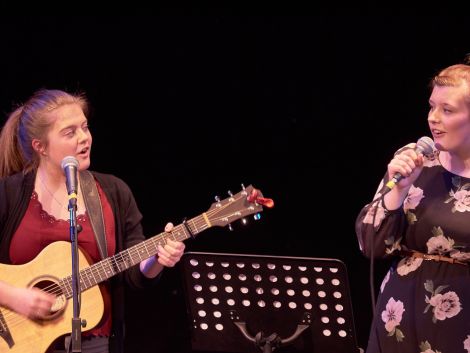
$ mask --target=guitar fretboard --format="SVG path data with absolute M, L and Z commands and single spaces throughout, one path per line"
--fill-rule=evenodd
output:
M 82 292 L 100 283 L 158 253 L 158 245 L 164 246 L 168 239 L 179 241 L 183 241 L 195 235 L 212 226 L 206 220 L 204 214 L 193 218 L 182 224 L 175 226 L 171 232 L 163 232 L 112 256 L 98 262 L 79 272 L 80 290 Z M 68 298 L 72 298 L 72 276 L 68 276 L 60 280 L 59 285 L 63 294 Z

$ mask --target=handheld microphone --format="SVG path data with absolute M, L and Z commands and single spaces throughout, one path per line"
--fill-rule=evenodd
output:
M 430 137 L 424 136 L 417 141 L 416 146 L 414 150 L 418 153 L 423 155 L 428 156 L 432 154 L 434 149 L 434 142 Z M 394 175 L 391 180 L 387 182 L 383 189 L 382 196 L 392 190 L 398 182 L 404 178 L 401 174 L 397 172 Z
M 77 175 L 79 163 L 75 157 L 71 156 L 67 156 L 61 161 L 61 166 L 64 172 L 66 179 L 66 186 L 69 199 L 69 209 L 76 206 L 77 198 L 78 186 L 77 179 Z

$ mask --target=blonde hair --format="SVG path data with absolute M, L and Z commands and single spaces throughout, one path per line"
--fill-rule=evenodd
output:
M 436 86 L 445 86 L 456 87 L 462 84 L 462 83 L 466 85 L 467 89 L 466 101 L 470 104 L 470 65 L 464 64 L 457 64 L 448 67 L 442 70 L 432 79 L 431 84 L 431 88 L 434 88 Z
M 76 94 L 72 94 L 59 90 L 55 90 L 41 89 L 33 94 L 24 104 L 16 108 L 9 116 L 5 124 L 0 133 L 0 178 L 8 176 L 21 171 L 27 172 L 33 169 L 37 168 L 39 160 L 37 153 L 32 146 L 32 140 L 37 139 L 47 145 L 46 135 L 54 122 L 51 112 L 60 107 L 69 104 L 78 104 L 86 115 L 88 115 L 88 103 L 83 93 Z

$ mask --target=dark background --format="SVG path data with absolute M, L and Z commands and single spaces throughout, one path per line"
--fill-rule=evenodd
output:
M 371 316 L 368 260 L 363 257 L 357 246 L 354 224 L 358 212 L 371 198 L 393 152 L 401 146 L 429 134 L 426 121 L 429 79 L 441 68 L 461 61 L 468 51 L 468 18 L 378 14 L 362 15 L 331 14 L 258 16 L 240 16 L 229 10 L 196 11 L 171 9 L 158 15 L 100 16 L 2 16 L 0 23 L 0 108 L 3 122 L 14 105 L 23 102 L 36 90 L 43 87 L 86 92 L 92 108 L 90 123 L 94 139 L 91 169 L 114 174 L 125 180 L 132 189 L 143 214 L 146 233 L 150 236 L 161 232 L 167 220 L 178 224 L 186 217 L 193 217 L 207 210 L 216 196 L 227 197 L 227 189 L 238 193 L 241 183 L 252 184 L 276 202 L 275 207 L 262 213 L 261 220 L 245 226 L 235 223 L 233 233 L 224 228 L 213 228 L 186 242 L 187 251 L 305 257 L 335 258 L 344 262 L 348 270 L 358 343 L 362 348 L 366 346 Z M 184 292 L 181 285 L 180 268 L 165 271 L 159 287 L 145 292 L 129 292 L 127 345 L 130 352 L 185 352 L 189 349 Z M 376 286 L 380 283 L 386 265 L 382 262 L 376 266 Z

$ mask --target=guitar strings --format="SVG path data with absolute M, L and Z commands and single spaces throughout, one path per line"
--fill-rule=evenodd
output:
M 122 271 L 119 267 L 119 264 L 125 262 L 124 253 L 128 253 L 132 257 L 137 254 L 142 262 L 143 258 L 138 254 L 143 253 L 138 249 L 145 248 L 146 253 L 151 255 L 145 257 L 144 259 L 151 257 L 155 253 L 159 245 L 164 245 L 166 237 L 173 236 L 173 240 L 178 241 L 188 239 L 192 235 L 186 235 L 186 230 L 183 224 L 178 225 L 169 233 L 165 232 L 161 233 L 108 258 L 100 261 L 84 269 L 79 272 L 80 286 L 85 285 L 85 278 L 88 278 L 91 285 L 90 274 L 96 281 L 96 273 L 100 274 L 100 269 L 97 269 L 101 266 L 104 271 L 105 280 Z M 65 295 L 59 283 L 62 282 L 64 287 L 71 286 L 71 276 L 67 276 L 58 282 L 41 289 L 41 290 L 59 297 L 63 295 L 68 299 L 70 296 Z M 211 227 L 207 222 L 203 215 L 199 215 L 189 220 L 198 233 Z M 233 203 L 227 203 L 226 205 L 210 210 L 205 213 L 208 219 L 215 221 L 225 219 L 227 215 L 215 217 L 215 216 Z M 12 315 L 16 315 L 16 319 L 10 322 L 12 328 L 28 319 L 14 312 L 9 309 L 3 318 L 8 318 Z M 109 271 L 105 271 L 104 264 L 109 261 L 111 266 L 111 276 L 105 277 Z M 85 290 L 103 281 L 100 275 L 100 280 L 86 288 Z M 147 248 L 150 243 L 154 248 L 151 254 Z M 234 197 L 234 201 L 239 201 L 241 197 L 246 196 L 241 194 L 239 198 Z M 176 233 L 181 228 L 183 235 L 179 237 L 180 232 Z M 114 273 L 114 268 L 117 268 L 120 272 Z M 125 270 L 132 266 L 128 266 Z

